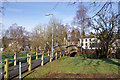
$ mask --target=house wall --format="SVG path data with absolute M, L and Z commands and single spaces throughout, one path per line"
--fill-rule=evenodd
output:
M 82 48 L 85 49 L 91 49 L 90 45 L 93 43 L 95 43 L 95 40 L 97 40 L 97 43 L 101 42 L 100 41 L 99 39 L 98 41 L 97 38 L 84 38 L 83 40 L 83 44 Z M 92 47 L 92 49 L 96 49 L 96 47 Z M 80 47 L 81 45 L 81 38 L 80 40 Z
M 113 43 L 111 44 L 113 45 L 111 49 L 113 54 L 114 53 L 115 53 L 117 49 L 120 49 L 120 39 L 118 39 Z

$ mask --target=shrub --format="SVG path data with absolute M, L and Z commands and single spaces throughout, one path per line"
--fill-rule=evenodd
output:
M 9 48 L 5 49 L 7 50 L 7 53 L 9 53 L 13 51 Z

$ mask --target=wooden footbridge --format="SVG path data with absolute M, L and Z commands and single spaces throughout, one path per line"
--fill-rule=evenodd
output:
M 58 45 L 60 46 L 55 46 L 54 49 L 57 48 L 59 48 L 65 51 L 66 55 L 69 55 L 73 53 L 78 51 L 79 49 L 80 51 L 80 46 L 74 45 Z

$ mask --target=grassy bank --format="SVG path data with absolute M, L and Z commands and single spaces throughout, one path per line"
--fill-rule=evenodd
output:
M 63 57 L 60 59 L 54 61 L 50 63 L 48 63 L 42 67 L 39 67 L 35 69 L 31 72 L 27 72 L 23 74 L 22 73 L 22 77 L 26 78 L 24 79 L 31 78 L 38 78 L 47 77 L 48 75 L 51 76 L 53 74 L 60 73 L 58 74 L 66 74 L 64 73 L 69 74 L 98 74 L 107 75 L 105 74 L 110 75 L 120 75 L 119 73 L 120 71 L 118 71 L 120 68 L 118 70 L 118 67 L 120 67 L 120 60 L 116 59 L 87 59 L 87 58 L 85 59 L 79 56 L 75 56 L 77 57 Z M 69 77 L 73 77 L 71 76 L 66 76 Z M 58 76 L 54 76 L 52 77 L 56 77 Z M 63 76 L 66 77 L 65 75 Z

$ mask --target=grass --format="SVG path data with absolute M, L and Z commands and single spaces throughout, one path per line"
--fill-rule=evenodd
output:
M 51 73 L 65 73 L 80 74 L 108 74 L 113 75 L 111 74 L 120 75 L 118 72 L 120 72 L 120 71 L 117 70 L 119 70 L 118 67 L 120 67 L 120 65 L 118 65 L 120 61 L 119 59 L 87 59 L 86 57 L 86 59 L 80 56 L 72 57 L 65 57 L 67 56 L 63 57 L 60 59 L 54 61 L 50 63 L 48 63 L 42 67 L 39 67 L 35 69 L 30 73 L 31 72 L 27 72 L 23 74 L 22 73 L 22 77 L 27 78 L 41 78 L 46 76 L 46 74 Z

